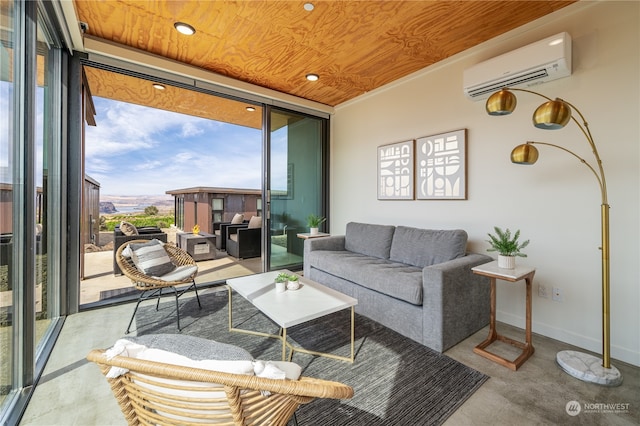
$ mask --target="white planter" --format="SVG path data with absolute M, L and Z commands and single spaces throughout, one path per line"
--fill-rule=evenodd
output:
M 310 235 L 317 235 L 319 232 L 319 228 L 317 227 L 313 227 L 311 228 L 310 229 Z
M 283 282 L 276 282 L 275 284 L 275 288 L 277 293 L 281 293 L 285 291 L 287 283 Z
M 300 285 L 299 281 L 289 281 L 287 285 L 287 290 L 291 290 L 294 291 L 299 289 Z
M 498 255 L 498 267 L 504 269 L 514 269 L 515 267 L 515 256 L 508 256 Z

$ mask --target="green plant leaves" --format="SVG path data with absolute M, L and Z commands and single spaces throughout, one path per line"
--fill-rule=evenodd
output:
M 519 244 L 520 230 L 517 230 L 512 237 L 511 232 L 508 228 L 503 231 L 500 227 L 494 226 L 495 235 L 488 233 L 490 240 L 486 241 L 492 246 L 486 251 L 497 251 L 500 255 L 507 256 L 513 256 L 526 257 L 528 256 L 520 251 L 528 246 L 530 241 L 528 240 Z

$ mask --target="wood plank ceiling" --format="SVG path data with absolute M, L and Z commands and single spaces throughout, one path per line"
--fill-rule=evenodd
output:
M 399 1 L 313 1 L 313 11 L 305 10 L 305 1 L 202 1 L 74 0 L 78 19 L 88 24 L 86 34 L 158 55 L 229 77 L 331 106 L 335 106 L 442 60 L 538 18 L 567 6 L 575 1 Z M 107 73 L 98 73 L 88 77 L 93 94 L 106 97 L 106 90 L 117 92 L 113 85 L 126 84 L 125 79 L 108 80 Z M 191 36 L 186 36 L 175 31 L 174 22 L 189 23 L 197 32 Z M 319 81 L 311 82 L 304 77 L 311 72 L 320 76 Z M 129 96 L 135 101 L 136 93 L 131 88 Z

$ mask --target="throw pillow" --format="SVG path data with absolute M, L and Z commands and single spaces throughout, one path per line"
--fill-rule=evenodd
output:
M 261 228 L 262 226 L 262 218 L 258 216 L 252 216 L 249 222 L 248 227 L 249 228 Z
M 125 221 L 121 221 L 121 223 L 119 227 L 121 232 L 125 235 L 128 236 L 133 236 L 138 235 L 138 233 L 137 229 L 134 225 L 130 223 Z
M 237 215 L 236 213 L 231 221 L 231 224 L 242 224 L 244 219 L 244 214 L 241 214 L 237 213 Z
M 147 243 L 134 244 L 130 244 L 131 252 L 131 256 L 134 263 L 139 270 L 146 275 L 153 276 L 162 276 L 174 270 L 176 267 L 171 261 L 164 248 L 164 244 L 155 238 Z

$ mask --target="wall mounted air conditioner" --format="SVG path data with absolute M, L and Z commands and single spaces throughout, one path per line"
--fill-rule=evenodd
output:
M 563 32 L 475 65 L 464 71 L 463 76 L 464 93 L 470 100 L 478 100 L 486 98 L 494 92 L 504 87 L 516 87 L 525 88 L 571 75 L 571 38 L 568 33 Z

